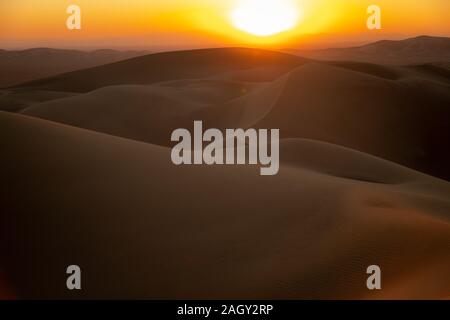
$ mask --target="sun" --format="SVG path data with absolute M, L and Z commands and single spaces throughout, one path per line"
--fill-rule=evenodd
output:
M 298 23 L 300 16 L 299 8 L 294 5 L 291 0 L 241 0 L 236 7 L 231 11 L 230 16 L 232 24 L 238 29 L 256 36 L 263 37 L 271 36 L 292 29 Z

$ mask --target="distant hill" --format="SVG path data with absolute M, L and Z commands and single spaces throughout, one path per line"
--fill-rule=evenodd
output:
M 418 36 L 420 37 L 411 38 L 403 40 L 384 40 L 361 46 L 345 48 L 335 48 L 316 50 L 302 50 L 292 49 L 287 52 L 314 59 L 327 60 L 343 60 L 393 65 L 407 65 L 450 61 L 450 38 L 446 37 Z
M 0 50 L 0 87 L 4 87 L 14 85 L 23 82 L 37 79 L 67 72 L 91 67 L 127 59 L 149 53 L 146 51 L 118 51 L 106 49 L 88 52 L 75 50 L 69 50 L 45 48 L 35 48 L 33 49 L 22 50 L 16 51 Z

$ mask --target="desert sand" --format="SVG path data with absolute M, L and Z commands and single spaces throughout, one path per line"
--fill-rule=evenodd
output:
M 3 297 L 40 298 L 199 298 L 374 299 L 446 299 L 450 289 L 450 213 L 449 131 L 450 80 L 444 65 L 389 66 L 362 62 L 331 62 L 311 60 L 283 53 L 252 49 L 226 48 L 155 54 L 30 82 L 2 92 L 11 101 L 21 101 L 14 113 L 1 103 L 0 116 L 1 166 L 6 178 L 1 188 L 0 241 L 0 284 Z M 280 174 L 269 177 L 260 177 L 258 166 L 174 166 L 170 160 L 170 131 L 180 127 L 192 127 L 192 120 L 202 120 L 208 127 L 280 128 Z M 82 266 L 84 290 L 72 293 L 65 288 L 65 268 L 72 263 Z M 382 291 L 369 291 L 366 287 L 366 266 L 377 264 L 382 268 Z

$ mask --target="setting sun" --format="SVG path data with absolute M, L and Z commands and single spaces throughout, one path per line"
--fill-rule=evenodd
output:
M 303 47 L 309 49 L 361 44 L 386 39 L 395 39 L 411 37 L 421 34 L 429 34 L 445 36 L 449 34 L 450 0 L 431 0 L 432 5 L 422 0 L 377 0 L 376 4 L 382 9 L 382 30 L 369 30 L 366 23 L 368 18 L 367 8 L 374 3 L 370 0 L 179 0 L 158 1 L 154 0 L 72 0 L 39 0 L 39 6 L 35 6 L 36 0 L 0 0 L 0 42 L 2 49 L 13 48 L 45 47 L 99 49 L 107 47 L 118 49 L 171 49 L 234 46 L 251 46 L 269 48 Z M 69 16 L 66 11 L 69 4 L 79 6 L 81 11 L 81 30 L 69 30 L 66 26 L 66 20 Z
M 231 13 L 231 21 L 235 27 L 245 32 L 261 37 L 274 35 L 294 28 L 300 18 L 299 9 L 295 7 L 291 1 L 287 0 L 242 0 Z

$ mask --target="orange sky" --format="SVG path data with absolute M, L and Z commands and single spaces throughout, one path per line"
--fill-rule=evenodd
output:
M 292 29 L 273 36 L 258 37 L 237 29 L 231 21 L 230 13 L 245 0 L 0 0 L 0 48 L 50 47 L 73 48 L 172 48 L 235 45 L 260 45 L 290 47 L 309 47 L 343 45 L 371 41 L 383 38 L 401 38 L 424 34 L 450 36 L 450 0 L 430 0 L 426 1 L 410 0 L 280 0 L 292 2 L 300 18 Z M 366 27 L 366 8 L 371 4 L 378 4 L 382 10 L 382 31 L 369 31 Z M 82 13 L 82 30 L 69 31 L 64 24 L 67 18 L 66 9 L 71 4 L 79 5 Z

